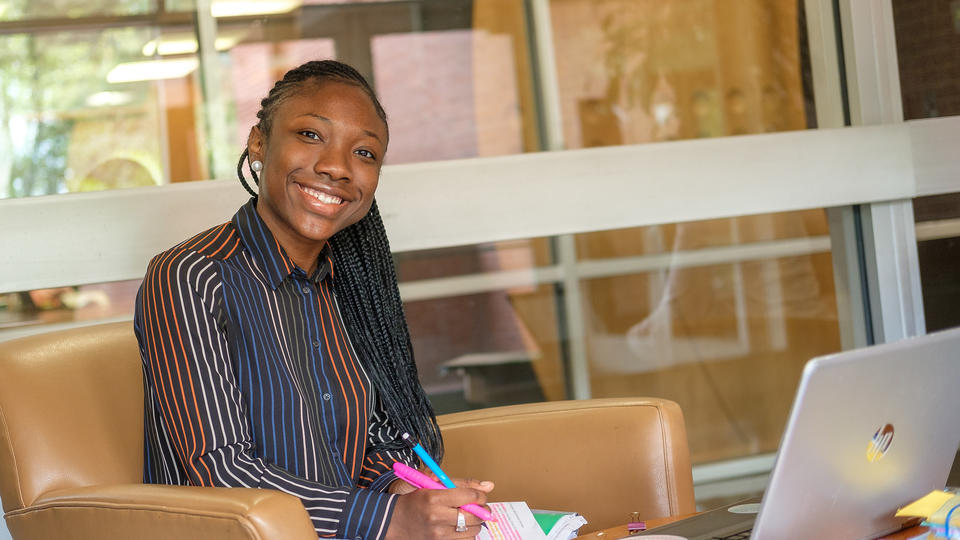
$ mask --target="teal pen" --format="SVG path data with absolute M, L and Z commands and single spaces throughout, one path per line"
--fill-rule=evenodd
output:
M 414 443 L 411 438 L 409 433 L 403 433 L 402 438 L 405 443 L 412 448 L 426 466 L 436 475 L 438 479 L 446 488 L 451 489 L 457 487 L 444 472 L 436 462 L 419 443 Z

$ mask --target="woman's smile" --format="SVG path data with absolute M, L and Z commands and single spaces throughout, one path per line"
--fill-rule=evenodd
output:
M 308 196 L 324 205 L 333 205 L 337 206 L 341 205 L 344 201 L 342 198 L 298 183 L 297 186 L 300 190 Z

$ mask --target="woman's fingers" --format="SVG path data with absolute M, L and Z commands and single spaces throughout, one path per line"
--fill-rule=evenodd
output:
M 422 489 L 399 497 L 387 536 L 389 540 L 405 540 L 411 538 L 441 540 L 472 538 L 479 534 L 482 520 L 476 516 L 459 508 L 467 504 L 486 505 L 486 492 L 465 486 L 452 489 Z M 456 531 L 460 514 L 466 531 Z M 465 482 L 470 485 L 480 484 Z
M 457 487 L 467 487 L 479 490 L 489 494 L 495 487 L 494 482 L 486 480 L 482 481 L 470 478 L 464 479 L 456 478 L 452 480 Z
M 457 508 L 467 504 L 485 505 L 487 501 L 486 492 L 470 487 L 458 487 L 453 489 L 437 490 L 430 490 L 430 495 L 431 503 L 452 508 Z

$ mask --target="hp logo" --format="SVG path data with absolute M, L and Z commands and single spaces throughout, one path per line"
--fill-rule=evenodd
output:
M 876 431 L 868 446 L 866 454 L 867 460 L 872 463 L 881 459 L 885 454 L 891 445 L 894 433 L 894 427 L 890 424 L 886 424 Z

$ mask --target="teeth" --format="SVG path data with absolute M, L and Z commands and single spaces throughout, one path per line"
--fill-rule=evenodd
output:
M 339 204 L 343 201 L 341 198 L 301 185 L 301 189 L 321 202 L 328 204 Z

